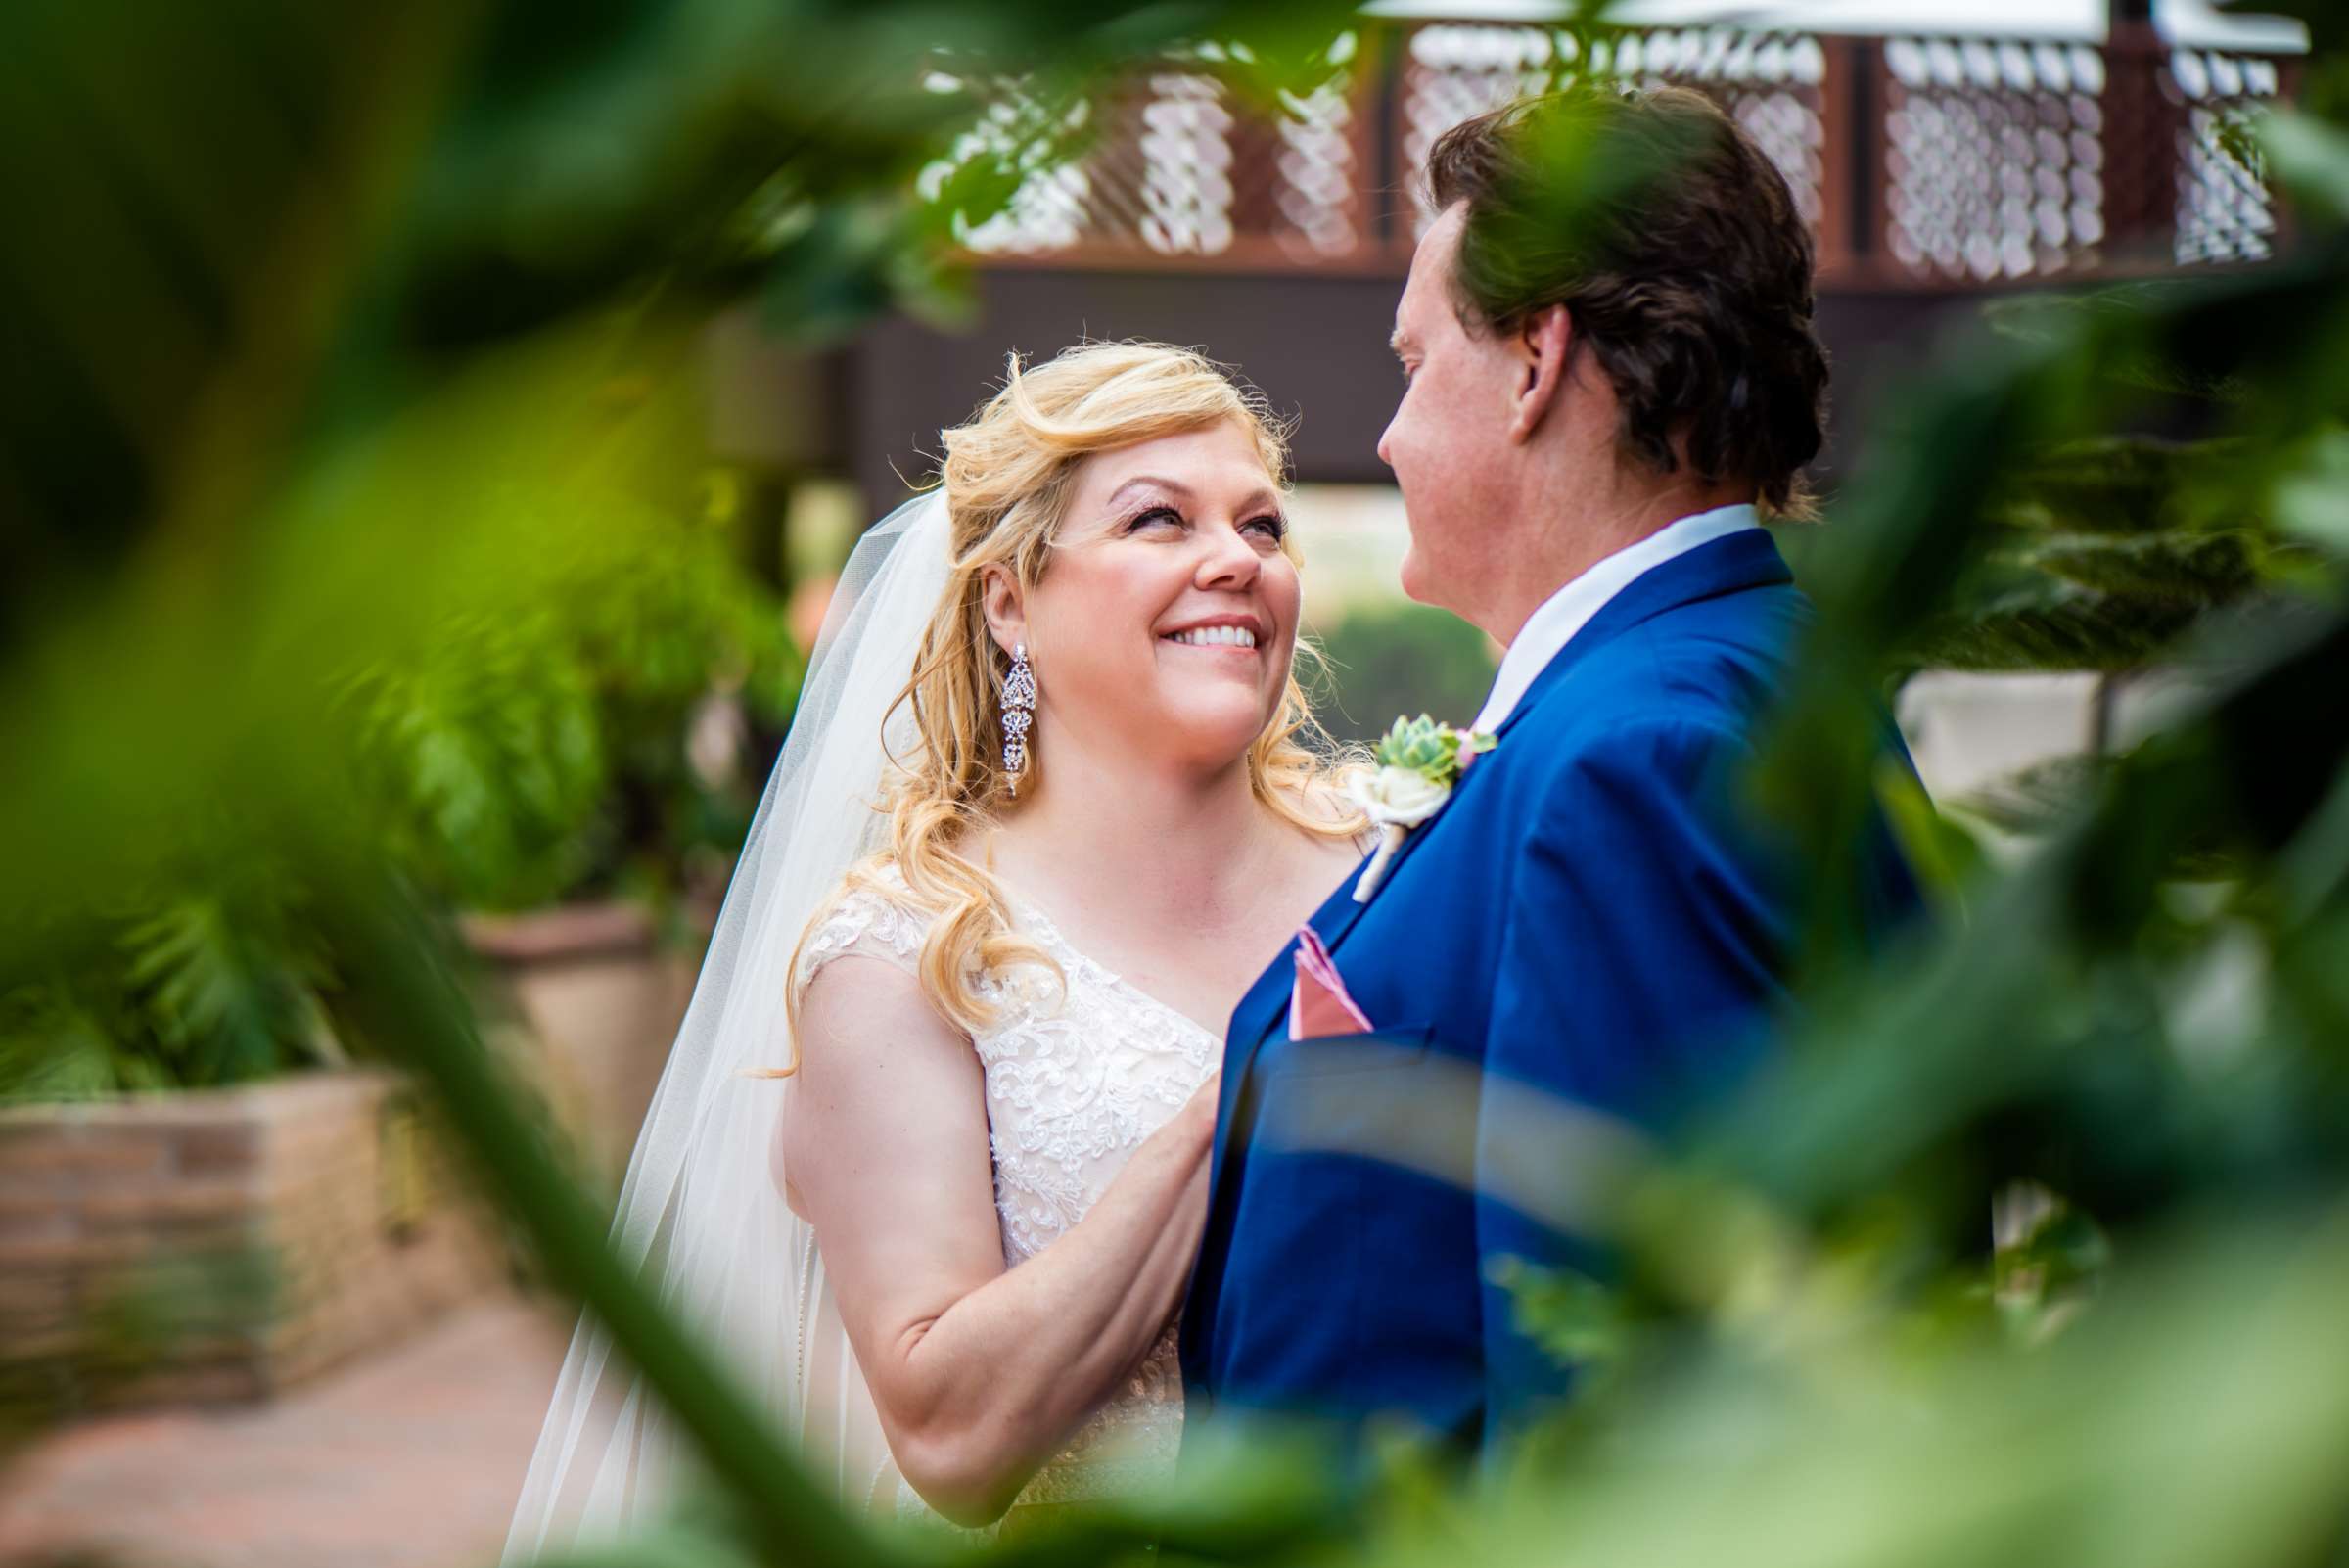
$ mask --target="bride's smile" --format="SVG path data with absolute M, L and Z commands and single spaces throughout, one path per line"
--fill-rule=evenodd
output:
M 1226 649 L 1255 653 L 1266 635 L 1253 618 L 1224 616 L 1162 633 L 1161 640 L 1180 646 L 1210 649 Z
M 1216 770 L 1231 765 L 1273 717 L 1283 699 L 1294 656 L 1302 591 L 1279 490 L 1249 430 L 1225 422 L 1091 455 L 1073 474 L 1067 520 L 1040 579 L 1027 592 L 1014 641 L 1026 642 L 1039 675 L 1038 751 L 1047 758 L 1071 743 Z

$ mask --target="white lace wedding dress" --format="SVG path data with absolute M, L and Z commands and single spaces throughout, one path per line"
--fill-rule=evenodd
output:
M 982 978 L 977 989 L 1002 1012 L 997 1023 L 972 1039 L 984 1072 L 1002 1252 L 1009 1268 L 1036 1255 L 1082 1218 L 1140 1144 L 1174 1115 L 1221 1061 L 1222 1038 L 1073 948 L 1044 915 L 1014 897 L 1015 920 L 1066 972 L 1067 994 L 1036 973 Z M 1117 1392 L 1026 1486 L 1012 1510 L 1136 1493 L 1173 1472 L 1184 1408 L 1175 1336 L 1172 1323 Z M 924 935 L 924 917 L 896 898 L 905 887 L 892 867 L 882 874 L 885 887 L 853 889 L 817 918 L 806 939 L 794 984 L 803 987 L 822 965 L 848 955 L 869 956 L 914 969 Z M 898 1489 L 899 1513 L 928 1512 L 901 1477 Z

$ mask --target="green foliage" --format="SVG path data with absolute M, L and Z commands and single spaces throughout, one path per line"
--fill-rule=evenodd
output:
M 698 853 L 728 857 L 747 827 L 757 783 L 740 766 L 707 779 L 689 761 L 689 730 L 708 700 L 733 701 L 748 721 L 774 732 L 787 728 L 804 661 L 785 628 L 781 600 L 744 571 L 737 519 L 718 510 L 730 491 L 714 484 L 704 515 L 682 517 L 609 507 L 595 526 L 561 535 L 553 519 L 543 545 L 513 564 L 517 578 L 498 586 L 496 611 L 451 614 L 400 661 L 378 661 L 345 687 L 404 858 L 435 886 L 473 907 L 512 908 L 622 887 L 667 899 Z
M 2257 460 L 2237 438 L 2180 443 L 2107 435 L 2051 445 L 2019 465 L 1986 506 L 1991 541 L 1958 595 L 1925 623 L 1910 654 L 1918 666 L 1970 670 L 2086 669 L 2111 672 L 2142 669 L 2172 653 L 2204 615 L 2293 579 L 2314 558 L 2271 519 L 2268 507 L 2247 503 L 2231 471 Z
M 2316 200 L 2297 253 L 2277 265 L 2033 307 L 2028 329 L 1950 344 L 1897 399 L 1907 423 L 1868 452 L 1807 576 L 1819 611 L 1753 781 L 1817 873 L 1786 1047 L 1747 1092 L 1644 1153 L 1589 1220 L 1604 1273 L 1520 1280 L 1525 1320 L 1590 1373 L 1576 1408 L 1501 1455 L 1474 1487 L 1402 1444 L 1359 1479 L 1255 1448 L 1185 1494 L 992 1548 L 998 1561 L 1111 1562 L 1139 1552 L 1250 1564 L 1992 1563 L 2294 1565 L 2341 1558 L 2349 1445 L 2349 584 L 2339 490 L 2349 444 L 2349 242 Z M 909 196 L 977 96 L 919 91 L 930 43 L 965 52 L 972 82 L 1056 50 L 1070 76 L 1233 20 L 1213 6 L 680 7 L 410 6 L 311 26 L 264 0 L 196 17 L 35 4 L 8 14 L 0 147 L 42 148 L 10 262 L 38 326 L 10 322 L 22 371 L 0 483 L 27 522 L 0 646 L 0 772 L 10 1057 L 83 1086 L 113 1072 L 79 1042 L 135 1029 L 235 1070 L 305 1029 L 304 993 L 331 997 L 338 1035 L 401 1061 L 428 1086 L 490 1190 L 682 1421 L 712 1472 L 709 1495 L 634 1561 L 881 1564 L 941 1555 L 842 1515 L 702 1346 L 616 1260 L 591 1201 L 477 1034 L 436 884 L 565 878 L 552 828 L 631 747 L 629 723 L 580 717 L 679 700 L 698 663 L 788 683 L 781 654 L 647 632 L 596 587 L 624 576 L 670 628 L 726 595 L 660 566 L 700 516 L 657 418 L 619 418 L 612 389 L 673 370 L 697 290 L 784 277 L 777 309 L 827 332 L 935 270 L 898 248 L 951 229 Z M 1949 857 L 1965 914 L 1889 955 L 1850 949 L 1837 871 L 1879 794 L 1863 700 L 1990 605 L 2010 618 L 1977 638 L 2108 669 L 2159 655 L 2202 674 L 2200 708 L 2041 804 L 2039 848 L 2019 864 Z M 2328 132 L 2270 148 L 2296 189 L 2337 187 L 2349 11 L 2303 2 L 2319 37 L 2304 107 Z M 473 679 L 473 658 L 548 690 L 510 710 Z M 2037 1222 L 1994 1235 L 1992 1204 L 2024 1186 L 2047 1194 Z M 1364 703 L 1369 712 L 1465 712 L 1472 691 Z M 2157 448 L 2124 437 L 2172 423 L 2188 400 L 2197 439 Z
M 1585 1391 L 1616 1369 L 1635 1338 L 1637 1326 L 1627 1320 L 1624 1295 L 1591 1277 L 1566 1270 L 1538 1268 L 1515 1257 L 1500 1260 L 1490 1271 L 1493 1282 L 1509 1291 L 1514 1325 L 1562 1364 L 1576 1367 L 1583 1377 Z
M 410 863 L 431 866 L 464 901 L 493 905 L 548 897 L 580 877 L 576 827 L 592 811 L 604 789 L 606 765 L 588 673 L 553 613 L 521 618 L 475 616 L 445 622 L 412 663 L 377 662 L 345 687 L 390 808 L 385 815 Z
M 2025 1183 L 2001 1195 L 2008 1209 L 2019 1211 L 2011 1235 L 1997 1236 L 1989 1290 L 2004 1319 L 2028 1341 L 2040 1339 L 2059 1330 L 2074 1311 L 2085 1305 L 2113 1264 L 2109 1239 L 2094 1220 L 2039 1187 Z
M 160 1050 L 126 1046 L 124 1040 L 145 1043 L 144 1022 L 132 1013 L 118 984 L 107 987 L 92 1003 L 58 982 L 28 981 L 16 985 L 0 1007 L 0 1082 L 9 1085 L 9 1097 L 58 1101 L 91 1098 L 113 1092 L 162 1087 L 167 1082 L 159 1063 Z
M 1965 798 L 1959 805 L 1966 813 L 2005 832 L 2034 836 L 2050 831 L 2076 814 L 2111 775 L 2113 765 L 2110 758 L 2085 754 L 2052 759 L 2001 779 Z
M 144 1001 L 154 1032 L 182 1082 L 222 1083 L 260 1077 L 277 1068 L 284 1054 L 312 1038 L 320 1027 L 313 992 L 326 978 L 322 958 L 271 881 L 262 879 L 246 899 L 224 899 L 213 890 L 182 897 L 130 926 L 124 937 L 128 976 Z
M 307 925 L 299 882 L 279 862 L 263 859 L 241 868 L 193 855 L 162 879 L 114 891 L 107 906 L 76 910 L 69 923 L 55 910 L 47 923 L 58 933 L 57 957 L 21 977 L 0 1003 L 0 1099 L 85 1099 L 127 1090 L 246 1082 L 338 1055 L 326 1002 L 334 981 L 329 957 Z
M 506 542 L 463 562 L 463 581 L 443 604 L 417 604 L 412 626 L 354 657 L 339 652 L 319 661 L 314 693 L 348 745 L 345 806 L 386 856 L 437 899 L 465 907 L 513 908 L 619 891 L 671 904 L 689 876 L 730 860 L 756 803 L 757 780 L 744 757 L 707 776 L 688 758 L 689 730 L 710 702 L 725 703 L 770 733 L 787 727 L 802 667 L 776 594 L 747 574 L 732 487 L 680 473 L 652 495 L 627 496 L 612 459 L 632 457 L 623 441 L 590 475 L 613 483 L 585 505 L 577 482 L 537 495 L 510 475 L 482 501 Z M 197 1086 L 248 1081 L 338 1056 L 329 1011 L 337 964 L 301 918 L 316 890 L 286 857 L 239 850 L 240 830 L 214 823 L 204 854 L 177 846 L 124 886 L 75 888 L 53 967 L 71 976 L 22 984 L 0 1018 L 0 1097 L 73 1098 L 136 1086 Z M 608 438 L 677 439 L 675 417 L 650 404 L 604 425 Z
M 1372 743 L 1383 735 L 1393 715 L 1431 713 L 1462 724 L 1472 721 L 1490 688 L 1495 669 L 1484 634 L 1446 612 L 1406 602 L 1358 606 L 1328 629 L 1319 641 L 1334 679 L 1334 700 L 1321 704 L 1325 723 L 1339 738 Z
M 806 660 L 787 630 L 781 598 L 745 573 L 742 516 L 731 484 L 709 484 L 697 509 L 681 517 L 646 516 L 637 525 L 589 530 L 557 559 L 544 592 L 547 601 L 568 605 L 574 656 L 589 683 L 615 784 L 604 794 L 600 858 L 564 893 L 621 887 L 666 901 L 680 892 L 679 880 L 695 872 L 722 875 L 747 830 L 760 781 L 749 756 L 709 777 L 692 764 L 688 743 L 692 725 L 712 701 L 730 705 L 746 726 L 778 736 L 789 727 Z
M 701 466 L 691 334 L 713 303 L 760 291 L 775 333 L 815 345 L 898 306 L 950 315 L 961 293 L 944 243 L 1000 208 L 1023 172 L 1074 146 L 1066 116 L 967 140 L 995 81 L 1019 78 L 1044 102 L 1081 107 L 1104 64 L 1162 46 L 1202 16 L 1117 5 L 1045 20 L 1029 11 L 627 0 L 584 13 L 532 0 L 442 0 L 362 13 L 330 29 L 278 0 L 236 0 L 224 14 L 157 16 L 122 0 L 69 7 L 37 0 L 0 23 L 0 181 L 13 206 L 53 215 L 10 235 L 0 486 L 11 570 L 0 585 L 0 640 L 19 715 L 71 727 L 70 711 L 117 693 L 111 723 L 84 725 L 89 754 L 27 784 L 19 804 L 41 814 L 143 813 L 95 880 L 51 861 L 49 909 L 0 1024 L 0 1095 L 92 1092 L 132 1084 L 225 1082 L 312 1059 L 335 953 L 269 944 L 271 923 L 194 940 L 219 893 L 179 852 L 187 800 L 159 807 L 123 780 L 161 756 L 189 784 L 222 768 L 248 803 L 293 783 L 246 777 L 258 736 L 281 724 L 346 765 L 307 785 L 435 899 L 501 907 L 616 891 L 665 903 L 722 875 L 756 802 L 757 742 L 787 725 L 801 667 L 774 595 L 745 574 L 729 485 Z M 157 1021 L 141 1000 L 209 957 L 198 1020 Z M 159 941 L 169 909 L 183 938 L 145 979 L 118 956 L 131 927 Z M 1290 16 L 1234 25 L 1240 58 L 1275 60 L 1299 22 Z M 747 735 L 752 755 L 696 767 L 688 739 Z M 317 895 L 305 873 L 276 860 L 287 906 Z M 237 866 L 237 835 L 207 864 Z

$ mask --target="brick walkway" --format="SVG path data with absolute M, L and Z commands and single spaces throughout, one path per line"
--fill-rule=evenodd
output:
M 121 1563 L 126 1568 L 476 1568 L 495 1562 L 570 1330 L 519 1301 L 495 1301 L 457 1311 L 407 1343 L 263 1407 L 119 1416 L 85 1423 L 54 1435 L 0 1477 L 0 1565 Z

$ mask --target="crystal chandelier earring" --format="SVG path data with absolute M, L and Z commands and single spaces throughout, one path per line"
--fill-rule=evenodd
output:
M 1002 695 L 1004 746 L 1003 762 L 1010 794 L 1016 799 L 1018 777 L 1026 768 L 1028 758 L 1028 735 L 1031 730 L 1037 693 L 1036 681 L 1023 643 L 1016 646 L 1012 669 L 1006 679 Z

